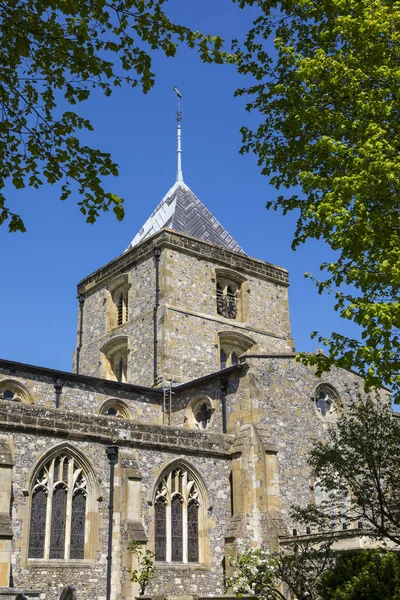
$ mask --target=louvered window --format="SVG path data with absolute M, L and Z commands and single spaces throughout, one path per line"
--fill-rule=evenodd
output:
M 124 321 L 124 301 L 123 296 L 124 295 L 120 294 L 118 299 L 117 306 L 117 321 L 118 325 L 122 325 Z
M 216 289 L 216 296 L 217 314 L 229 319 L 236 319 L 238 314 L 238 286 L 234 283 L 230 283 L 223 279 L 217 280 Z

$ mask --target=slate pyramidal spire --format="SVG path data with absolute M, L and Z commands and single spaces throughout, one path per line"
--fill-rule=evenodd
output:
M 183 181 L 182 166 L 181 131 L 182 114 L 180 108 L 181 93 L 174 87 L 178 100 L 177 123 L 177 169 L 176 182 L 167 193 L 146 222 L 130 243 L 126 251 L 134 247 L 147 238 L 164 228 L 168 228 L 194 237 L 198 239 L 224 247 L 244 254 L 243 250 L 239 245 L 192 191 Z

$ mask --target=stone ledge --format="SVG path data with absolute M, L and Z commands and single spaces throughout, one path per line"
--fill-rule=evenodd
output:
M 117 443 L 121 446 L 130 446 L 162 449 L 183 453 L 193 453 L 203 455 L 220 457 L 230 459 L 231 455 L 234 436 L 229 434 L 205 433 L 191 429 L 179 428 L 167 425 L 157 425 L 138 423 L 125 419 L 116 420 L 109 417 L 97 415 L 84 415 L 62 409 L 52 409 L 29 405 L 11 403 L 6 401 L 0 401 L 0 426 L 3 431 L 17 430 L 32 433 L 45 434 L 59 437 L 63 439 L 79 439 L 108 444 L 112 441 Z

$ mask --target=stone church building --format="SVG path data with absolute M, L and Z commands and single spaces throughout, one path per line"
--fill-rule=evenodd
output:
M 313 439 L 324 437 L 326 428 L 349 399 L 363 392 L 362 380 L 354 373 L 335 369 L 318 379 L 312 369 L 297 363 L 291 334 L 288 301 L 289 276 L 285 269 L 247 255 L 183 181 L 179 163 L 177 181 L 123 253 L 78 283 L 77 345 L 71 373 L 0 359 L 0 598 L 14 599 L 19 590 L 31 598 L 58 600 L 64 586 L 75 584 L 79 600 L 106 600 L 108 546 L 111 542 L 111 600 L 132 600 L 138 593 L 137 585 L 131 583 L 130 570 L 136 566 L 128 547 L 130 540 L 137 540 L 156 554 L 156 575 L 145 593 L 193 597 L 222 596 L 230 557 L 249 545 L 264 544 L 275 550 L 294 534 L 289 507 L 318 500 L 316 479 L 306 464 Z M 110 464 L 106 451 L 110 446 L 119 449 L 114 476 L 112 532 L 109 538 Z

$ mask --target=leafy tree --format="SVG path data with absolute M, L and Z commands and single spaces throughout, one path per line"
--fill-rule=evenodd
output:
M 398 553 L 386 552 L 379 550 L 362 550 L 354 552 L 345 552 L 339 556 L 334 567 L 330 570 L 325 572 L 321 579 L 320 588 L 321 597 L 325 600 L 400 600 L 400 557 Z
M 327 531 L 337 529 L 343 522 L 361 524 L 364 533 L 378 539 L 400 544 L 400 419 L 393 414 L 389 405 L 381 402 L 359 400 L 349 408 L 348 413 L 340 416 L 335 427 L 331 427 L 327 433 L 326 443 L 317 442 L 310 454 L 309 463 L 318 476 L 327 499 L 318 506 L 311 505 L 304 509 L 298 508 L 293 509 L 293 516 L 299 521 L 312 526 L 314 530 Z
M 299 600 L 316 600 L 320 599 L 319 588 L 321 578 L 326 571 L 332 567 L 334 560 L 331 540 L 310 541 L 299 539 L 278 552 L 271 554 L 262 547 L 255 549 L 247 549 L 231 562 L 233 569 L 233 575 L 228 579 L 227 583 L 237 597 L 248 595 L 267 600 L 286 600 L 288 591 Z
M 154 553 L 144 547 L 143 543 L 134 539 L 128 546 L 128 551 L 136 557 L 138 569 L 130 569 L 131 577 L 131 581 L 139 585 L 139 594 L 140 596 L 144 595 L 147 587 L 152 579 L 155 575 L 155 557 Z
M 57 107 L 62 99 L 73 106 L 88 99 L 93 89 L 98 88 L 108 97 L 114 88 L 126 84 L 133 87 L 139 86 L 146 94 L 154 84 L 150 51 L 158 50 L 168 56 L 173 56 L 179 43 L 198 49 L 202 61 L 222 62 L 225 56 L 221 51 L 221 38 L 209 36 L 172 22 L 162 8 L 167 0 L 3 0 L 0 4 L 0 223 L 7 222 L 10 231 L 25 231 L 23 220 L 7 203 L 4 191 L 7 184 L 12 184 L 18 189 L 27 185 L 38 188 L 45 183 L 62 182 L 61 199 L 65 201 L 71 193 L 71 183 L 82 197 L 79 205 L 88 222 L 93 223 L 101 211 L 106 211 L 111 207 L 120 221 L 124 215 L 122 199 L 103 189 L 102 177 L 119 173 L 109 154 L 81 143 L 77 135 L 80 130 L 92 130 L 91 122 L 72 110 L 60 111 Z
M 316 365 L 319 374 L 334 363 L 345 368 L 356 368 L 366 379 L 367 387 L 390 385 L 400 402 L 400 306 L 399 302 L 400 280 L 400 1 L 393 0 L 236 0 L 240 6 L 257 5 L 260 11 L 242 47 L 235 41 L 239 72 L 252 80 L 249 86 L 235 92 L 249 97 L 248 110 L 257 112 L 261 120 L 255 129 L 243 128 L 243 152 L 254 152 L 263 172 L 277 188 L 289 190 L 267 204 L 267 208 L 281 209 L 284 214 L 297 210 L 299 215 L 293 245 L 294 249 L 309 239 L 323 239 L 334 252 L 335 260 L 320 265 L 327 277 L 317 282 L 319 294 L 327 290 L 336 294 L 335 308 L 343 318 L 353 321 L 361 327 L 361 341 L 333 332 L 330 338 L 319 338 L 329 349 L 329 359 L 319 355 L 302 357 L 307 362 Z M 273 51 L 266 45 L 273 39 Z

